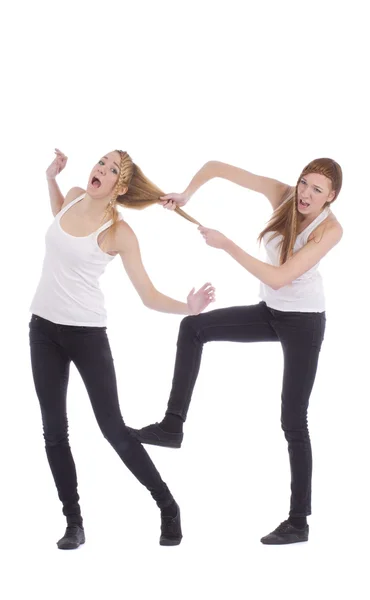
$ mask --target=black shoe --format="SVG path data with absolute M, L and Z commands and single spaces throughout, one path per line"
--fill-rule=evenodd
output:
M 77 549 L 80 545 L 85 543 L 85 537 L 84 530 L 81 526 L 77 525 L 69 525 L 66 529 L 64 536 L 57 542 L 58 549 Z
M 183 433 L 171 433 L 164 431 L 160 426 L 158 422 L 139 429 L 128 428 L 132 435 L 139 441 L 144 444 L 154 445 L 158 446 L 174 448 L 180 448 L 183 440 Z
M 175 517 L 167 516 L 161 514 L 161 528 L 160 545 L 165 546 L 172 546 L 179 545 L 182 539 L 182 535 L 180 515 L 180 507 L 176 504 L 177 509 L 177 513 Z
M 288 544 L 293 543 L 304 542 L 308 541 L 309 527 L 307 524 L 304 528 L 297 528 L 292 525 L 287 519 L 279 525 L 274 531 L 260 539 L 263 544 L 273 545 Z

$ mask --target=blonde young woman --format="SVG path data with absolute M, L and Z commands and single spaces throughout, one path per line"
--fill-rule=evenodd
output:
M 66 401 L 70 362 L 75 364 L 86 386 L 98 424 L 103 434 L 135 477 L 149 490 L 161 511 L 161 545 L 178 545 L 182 537 L 179 507 L 142 445 L 128 432 L 121 415 L 118 398 L 115 370 L 106 331 L 106 315 L 103 296 L 99 286 L 99 279 L 106 267 L 116 255 L 120 255 L 124 267 L 145 306 L 161 312 L 177 314 L 198 314 L 214 300 L 214 288 L 208 283 L 195 293 L 192 289 L 185 304 L 164 295 L 154 287 L 142 264 L 138 242 L 133 230 L 121 217 L 115 205 L 143 208 L 157 202 L 163 193 L 147 179 L 126 152 L 114 151 L 107 154 L 93 167 L 86 190 L 73 187 L 64 198 L 56 182 L 56 177 L 65 167 L 68 158 L 57 149 L 56 156 L 47 171 L 51 205 L 54 219 L 46 234 L 46 252 L 40 281 L 31 305 L 30 344 L 33 377 L 41 409 L 46 453 L 67 523 L 65 534 L 58 542 L 59 549 L 74 549 L 86 541 L 78 494 L 76 470 L 69 443 Z M 195 222 L 179 209 L 181 215 Z M 109 510 L 107 506 L 102 506 L 103 512 Z
M 209 162 L 197 173 L 184 193 L 164 196 L 161 201 L 165 208 L 174 209 L 185 205 L 198 188 L 214 177 L 220 177 L 267 196 L 274 212 L 269 223 L 259 236 L 265 245 L 267 253 L 267 263 L 258 260 L 248 254 L 220 232 L 200 226 L 200 231 L 208 245 L 226 252 L 248 272 L 260 280 L 260 303 L 252 306 L 240 306 L 210 311 L 203 315 L 185 317 L 180 327 L 172 388 L 165 417 L 162 421 L 132 432 L 143 443 L 179 448 L 183 439 L 183 429 L 200 366 L 203 344 L 213 341 L 248 342 L 281 342 L 284 358 L 281 423 L 287 441 L 291 468 L 291 500 L 289 518 L 268 535 L 260 540 L 265 544 L 282 544 L 307 541 L 309 532 L 307 516 L 311 514 L 311 490 L 312 460 L 310 440 L 307 424 L 307 411 L 311 392 L 314 382 L 326 323 L 324 290 L 318 267 L 320 261 L 342 238 L 342 228 L 331 210 L 332 204 L 339 194 L 342 183 L 342 170 L 334 160 L 324 158 L 313 161 L 304 168 L 295 187 L 219 162 Z

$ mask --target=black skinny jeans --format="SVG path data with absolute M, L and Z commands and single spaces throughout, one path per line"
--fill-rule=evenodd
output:
M 281 423 L 288 444 L 291 472 L 291 493 L 290 516 L 301 517 L 311 514 L 311 495 L 312 457 L 310 439 L 307 424 L 307 414 L 309 399 L 315 379 L 319 355 L 324 335 L 326 318 L 324 313 L 283 312 L 269 308 L 262 302 L 256 305 L 235 307 L 215 310 L 195 316 L 186 317 L 181 323 L 178 340 L 173 383 L 167 410 L 167 414 L 174 414 L 186 419 L 194 386 L 199 373 L 203 344 L 213 341 L 248 342 L 268 342 L 279 341 L 282 346 L 284 358 Z
M 168 506 L 174 499 L 159 474 L 145 449 L 129 432 L 122 418 L 119 405 L 114 364 L 105 327 L 66 326 L 55 324 L 38 316 L 32 315 L 30 323 L 30 343 L 32 370 L 37 395 L 40 403 L 47 456 L 57 489 L 68 523 L 82 523 L 77 486 L 76 470 L 69 443 L 66 409 L 66 401 L 70 362 L 75 364 L 85 384 L 99 426 L 104 436 L 116 451 L 126 466 L 133 474 L 150 492 L 160 508 Z

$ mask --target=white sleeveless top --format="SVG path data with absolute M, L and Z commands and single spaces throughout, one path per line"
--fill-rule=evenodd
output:
M 274 290 L 270 287 L 262 283 L 260 286 L 260 297 L 270 308 L 282 311 L 303 312 L 325 312 L 325 299 L 322 278 L 318 271 L 319 263 L 316 265 L 291 283 L 278 290 Z M 264 235 L 263 241 L 267 254 L 267 263 L 278 267 L 280 263 L 280 248 L 279 244 L 283 238 L 280 235 L 271 240 L 272 232 Z M 330 207 L 326 207 L 317 218 L 298 235 L 292 252 L 300 250 L 307 242 L 310 235 L 315 228 L 327 218 L 330 213 Z
M 104 304 L 104 297 L 99 285 L 99 279 L 108 264 L 115 257 L 102 251 L 98 244 L 98 235 L 112 224 L 112 220 L 108 221 L 96 231 L 88 236 L 78 237 L 66 233 L 61 227 L 60 220 L 67 210 L 82 199 L 86 194 L 82 194 L 58 213 L 47 231 L 45 239 L 46 249 L 40 281 L 30 308 L 31 312 L 56 324 L 82 326 L 106 326 L 106 312 Z

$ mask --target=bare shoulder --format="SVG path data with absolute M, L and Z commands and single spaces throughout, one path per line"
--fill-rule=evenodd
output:
M 327 218 L 321 225 L 325 226 L 326 224 L 326 230 L 331 232 L 332 236 L 334 234 L 341 237 L 343 234 L 343 228 L 334 214 L 330 212 L 330 213 Z
M 61 208 L 62 209 L 71 202 L 87 191 L 82 188 L 78 187 L 72 187 L 68 192 L 65 197 L 64 203 L 63 204 Z
M 308 241 L 313 240 L 320 241 L 324 238 L 330 238 L 334 243 L 338 243 L 341 239 L 343 235 L 343 229 L 341 225 L 333 213 L 330 213 L 326 219 L 319 225 L 314 230 L 309 237 Z
M 119 253 L 125 253 L 133 249 L 138 248 L 138 240 L 136 235 L 132 228 L 125 220 L 122 219 L 114 226 L 112 234 L 112 241 L 113 251 Z

